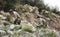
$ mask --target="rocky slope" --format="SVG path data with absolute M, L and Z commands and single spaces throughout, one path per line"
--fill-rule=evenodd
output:
M 59 34 L 60 36 L 59 32 L 60 34 L 60 16 L 56 14 L 55 14 L 52 12 L 44 10 L 41 11 L 43 12 L 39 12 L 37 7 L 33 7 L 29 5 L 25 4 L 27 5 L 22 5 L 16 6 L 17 13 L 16 11 L 5 12 L 3 11 L 4 10 L 0 11 L 0 37 L 60 37 Z

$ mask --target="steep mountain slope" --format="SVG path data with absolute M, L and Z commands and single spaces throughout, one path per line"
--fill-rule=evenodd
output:
M 39 12 L 37 7 L 33 7 L 29 5 L 25 4 L 27 5 L 22 5 L 16 6 L 17 13 L 16 11 L 5 12 L 3 11 L 4 10 L 0 11 L 0 36 L 2 37 L 6 36 L 4 37 L 60 37 L 59 35 L 60 35 L 59 33 L 60 29 L 59 30 L 60 26 L 60 16 L 55 14 L 52 12 L 44 10 L 41 11 L 43 12 Z

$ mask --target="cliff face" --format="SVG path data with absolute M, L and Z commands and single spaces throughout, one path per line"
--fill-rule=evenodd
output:
M 2 37 L 6 36 L 4 37 L 10 37 L 8 36 L 15 37 L 60 37 L 59 35 L 60 35 L 59 33 L 60 29 L 59 30 L 60 26 L 60 16 L 56 14 L 55 14 L 52 12 L 44 10 L 41 11 L 43 12 L 39 12 L 37 7 L 33 7 L 29 5 L 25 4 L 27 5 L 22 5 L 16 6 L 17 13 L 16 11 L 14 11 L 8 12 L 0 11 L 0 36 Z

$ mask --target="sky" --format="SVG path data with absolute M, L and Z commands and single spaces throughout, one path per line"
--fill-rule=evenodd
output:
M 53 7 L 51 8 L 56 7 L 60 10 L 60 0 L 44 0 L 44 3 L 47 4 L 49 5 L 47 6 Z

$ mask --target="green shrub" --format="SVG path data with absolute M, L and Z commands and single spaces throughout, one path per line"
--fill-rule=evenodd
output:
M 44 4 L 43 0 L 33 0 L 35 1 L 31 0 L 20 0 L 21 4 L 28 4 L 32 6 L 35 6 L 39 8 L 39 12 L 40 11 L 45 8 L 45 4 Z
M 17 0 L 0 0 L 0 5 L 1 9 L 0 10 L 3 9 L 5 11 L 7 11 L 11 9 L 14 9 L 14 5 L 16 4 Z M 4 2 L 4 3 L 3 4 L 3 2 Z

